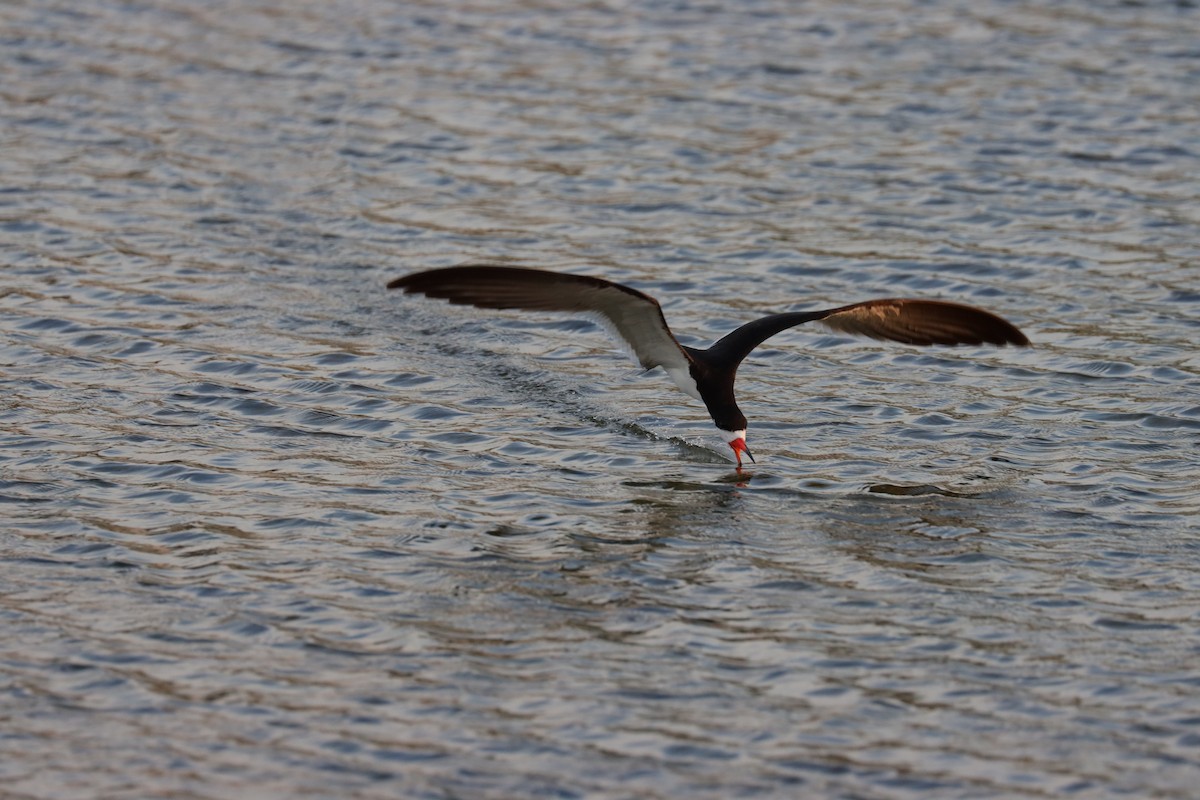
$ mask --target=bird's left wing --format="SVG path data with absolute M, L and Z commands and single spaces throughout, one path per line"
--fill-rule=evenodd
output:
M 483 265 L 465 265 L 415 273 L 393 280 L 387 284 L 388 288 L 447 300 L 451 303 L 493 309 L 513 309 L 580 313 L 594 317 L 621 341 L 646 370 L 660 365 L 668 369 L 686 369 L 688 357 L 669 329 L 659 304 L 655 299 L 633 288 L 598 278 L 523 268 Z

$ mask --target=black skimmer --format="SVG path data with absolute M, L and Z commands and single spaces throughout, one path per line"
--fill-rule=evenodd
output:
M 743 454 L 754 460 L 746 444 L 747 419 L 736 404 L 734 389 L 737 368 L 754 348 L 777 333 L 808 322 L 819 322 L 835 331 L 914 345 L 1029 345 L 1027 337 L 1011 323 L 988 311 L 947 301 L 892 298 L 870 300 L 830 309 L 773 314 L 741 326 L 704 350 L 681 345 L 670 330 L 658 301 L 639 290 L 600 278 L 505 266 L 466 265 L 415 273 L 388 282 L 388 288 L 481 308 L 571 312 L 592 316 L 626 345 L 645 370 L 661 366 L 682 391 L 704 403 L 718 429 L 723 433 L 741 468 Z

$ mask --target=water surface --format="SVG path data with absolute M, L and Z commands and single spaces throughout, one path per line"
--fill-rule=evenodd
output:
M 15 3 L 0 9 L 0 265 L 0 545 L 0 685 L 5 693 L 0 779 L 18 797 L 1191 797 L 1200 774 L 1200 356 L 1200 161 L 1200 19 L 1191 4 L 1059 3 L 554 3 Z M 772 340 L 742 367 L 739 387 L 758 467 L 739 475 L 702 409 L 659 374 L 641 375 L 595 327 L 579 320 L 463 309 L 385 292 L 386 280 L 411 271 L 480 260 L 604 275 L 657 295 L 684 343 L 702 346 L 756 315 L 898 294 L 983 304 L 1022 326 L 1034 349 L 917 349 L 800 329 Z

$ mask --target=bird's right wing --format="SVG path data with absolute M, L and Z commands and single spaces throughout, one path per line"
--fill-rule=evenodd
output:
M 736 365 L 763 341 L 786 329 L 809 322 L 818 322 L 838 332 L 915 345 L 934 345 L 983 344 L 1028 346 L 1029 342 L 1025 335 L 1011 323 L 992 313 L 975 307 L 944 301 L 895 298 L 866 301 L 829 310 L 785 313 L 768 316 L 742 326 L 715 344 L 712 350 Z
M 993 313 L 976 307 L 946 301 L 892 298 L 866 301 L 823 312 L 817 321 L 839 332 L 916 345 L 978 345 L 982 344 L 1028 346 L 1029 342 L 1025 335 L 1012 324 Z
M 465 265 L 411 274 L 391 281 L 386 287 L 446 300 L 451 303 L 493 309 L 511 309 L 581 313 L 593 317 L 618 339 L 646 370 L 660 365 L 669 370 L 687 370 L 688 356 L 670 331 L 658 301 L 635 289 L 599 278 L 504 266 Z

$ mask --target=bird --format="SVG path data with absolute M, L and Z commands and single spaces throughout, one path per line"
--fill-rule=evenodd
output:
M 813 321 L 837 332 L 914 345 L 998 345 L 1030 346 L 1029 340 L 1017 327 L 995 314 L 977 307 L 941 300 L 894 298 L 873 299 L 823 310 L 774 313 L 740 326 L 704 350 L 683 345 L 674 337 L 657 299 L 632 287 L 598 277 L 511 266 L 468 264 L 417 272 L 389 281 L 386 288 L 479 308 L 573 313 L 592 317 L 618 339 L 646 371 L 660 366 L 679 389 L 705 405 L 713 422 L 731 448 L 741 471 L 744 456 L 757 463 L 746 442 L 748 423 L 735 398 L 735 378 L 740 364 L 761 343 L 784 330 Z

